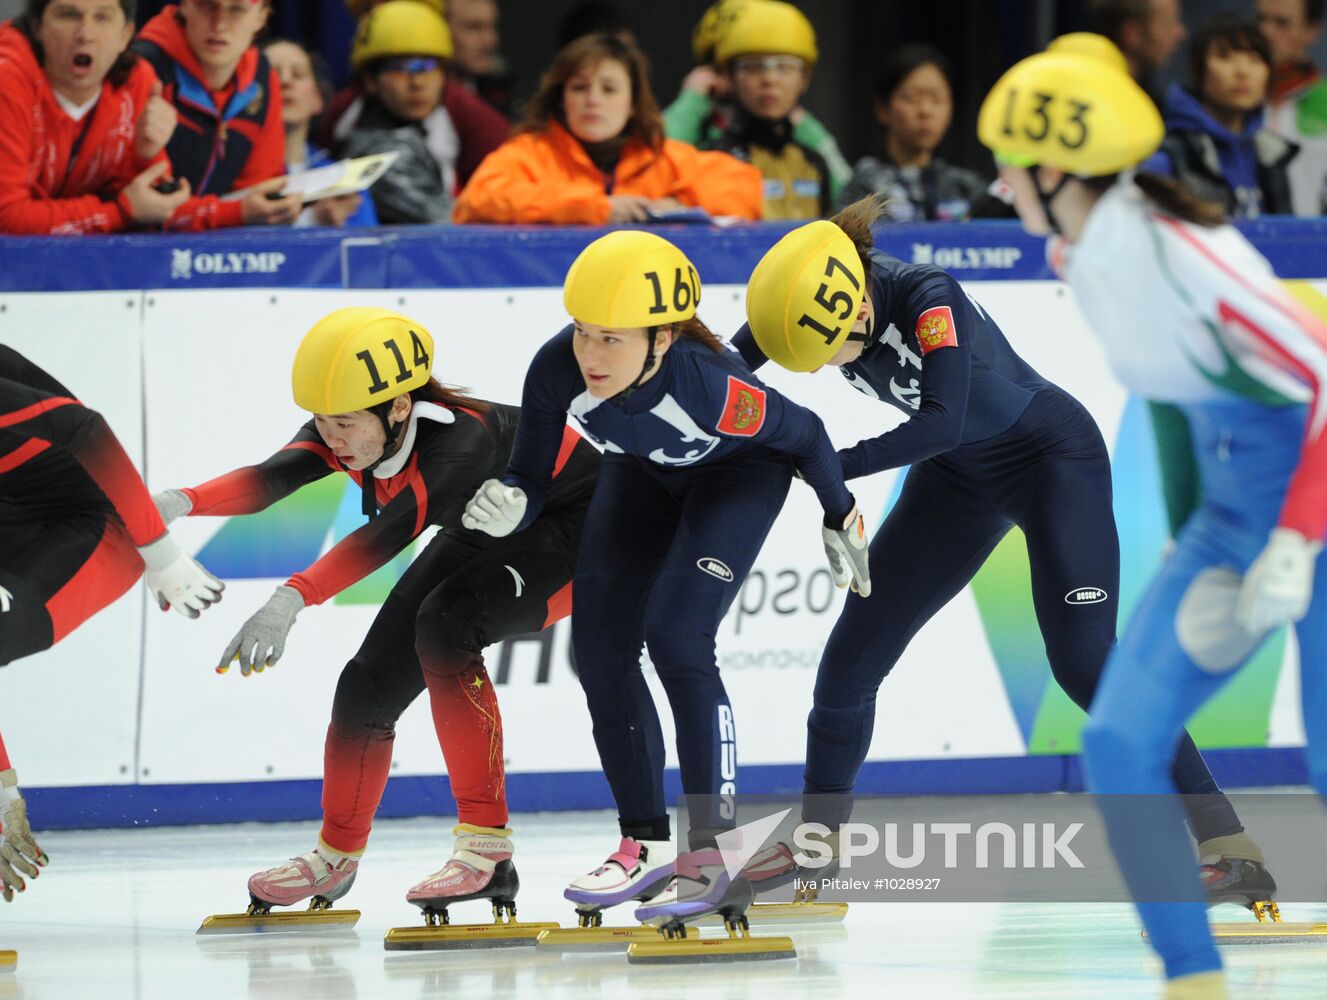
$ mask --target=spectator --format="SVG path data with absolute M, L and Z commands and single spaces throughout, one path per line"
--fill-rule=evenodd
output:
M 1216 19 L 1196 32 L 1189 47 L 1191 87 L 1174 84 L 1167 95 L 1165 114 L 1167 133 L 1160 150 L 1140 168 L 1178 179 L 1201 198 L 1219 204 L 1231 218 L 1250 218 L 1265 214 L 1288 214 L 1292 210 L 1286 167 L 1297 148 L 1264 129 L 1264 105 L 1272 67 L 1269 45 L 1254 22 L 1225 17 Z
M 1180 0 L 1090 0 L 1089 9 L 1090 31 L 1106 37 L 1116 44 L 1125 57 L 1129 72 L 1159 106 L 1162 102 L 1155 75 L 1170 61 L 1175 50 L 1187 35 L 1180 13 Z
M 239 225 L 285 225 L 294 221 L 303 206 L 299 195 L 272 198 L 284 185 L 284 134 L 277 76 L 253 42 L 267 22 L 270 0 L 182 0 L 178 6 L 169 4 L 146 24 L 132 47 L 153 66 L 164 87 L 164 97 L 174 105 L 181 121 L 166 148 L 177 175 L 189 179 L 196 196 L 171 220 L 172 224 L 208 228 Z M 242 199 L 223 201 L 218 196 L 247 189 Z
M 486 159 L 459 197 L 452 218 L 459 223 L 620 223 L 648 221 L 651 216 L 697 205 L 712 214 L 759 219 L 761 207 L 760 172 L 724 153 L 708 153 L 664 136 L 662 118 L 648 83 L 644 57 L 637 49 L 611 34 L 601 33 L 582 37 L 560 51 L 544 77 L 517 135 Z
M 281 85 L 282 113 L 286 144 L 285 162 L 287 174 L 291 174 L 331 163 L 333 158 L 325 151 L 317 148 L 309 141 L 311 121 L 324 109 L 328 84 L 317 59 L 303 45 L 287 39 L 273 39 L 264 44 L 263 51 L 279 78 Z M 296 221 L 295 226 L 376 226 L 378 222 L 372 199 L 356 193 L 321 199 L 306 207 Z
M 816 123 L 820 136 L 816 142 L 800 140 L 794 119 L 818 56 L 814 29 L 798 9 L 779 0 L 754 0 L 739 7 L 715 42 L 715 57 L 733 100 L 718 105 L 711 102 L 715 74 L 704 66 L 693 71 L 684 82 L 683 91 L 666 116 L 669 137 L 689 139 L 702 148 L 726 150 L 754 164 L 764 177 L 764 218 L 769 219 L 800 219 L 828 215 L 839 189 L 825 152 L 828 147 L 842 161 L 832 138 Z
M 381 97 L 369 100 L 368 50 L 379 53 L 374 59 L 413 52 L 417 33 L 428 39 L 435 53 L 448 52 L 447 56 L 431 55 L 441 61 L 441 98 L 421 122 L 409 121 L 401 137 L 413 144 L 411 133 L 420 134 L 442 175 L 447 198 L 451 199 L 487 154 L 507 139 L 509 124 L 495 108 L 462 85 L 451 65 L 452 40 L 445 22 L 426 5 L 421 11 L 419 0 L 387 0 L 392 6 L 383 14 L 384 3 L 375 7 L 372 19 L 362 20 L 352 52 L 356 80 L 331 101 L 323 124 L 315 133 L 322 146 L 343 151 L 348 147 L 359 148 L 363 140 L 350 141 L 366 108 L 370 111 L 371 130 L 381 132 Z
M 1324 0 L 1257 0 L 1257 15 L 1260 28 L 1269 41 L 1273 60 L 1273 69 L 1267 122 L 1271 131 L 1299 146 L 1299 152 L 1287 167 L 1293 209 L 1296 215 L 1313 216 L 1327 213 L 1327 82 L 1312 58 L 1311 51 L 1320 37 L 1324 12 Z
M 159 96 L 161 88 L 150 66 L 126 51 L 133 31 L 134 0 L 60 0 L 52 10 L 52 0 L 31 0 L 24 15 L 0 27 L 0 231 L 12 234 L 71 234 L 119 231 L 133 225 L 161 225 L 190 196 L 187 182 L 174 194 L 159 193 L 151 186 L 170 169 L 163 150 L 175 123 L 173 109 Z
M 845 206 L 873 193 L 886 202 L 889 215 L 897 221 L 962 220 L 971 216 L 973 203 L 983 198 L 990 183 L 974 172 L 948 163 L 934 154 L 952 123 L 953 106 L 950 67 L 943 54 L 931 46 L 917 44 L 902 46 L 885 59 L 874 101 L 875 118 L 883 130 L 881 157 L 867 156 L 857 163 L 854 174 L 841 199 Z
M 459 83 L 494 107 L 506 118 L 510 118 L 513 80 L 500 53 L 499 10 L 497 0 L 449 0 L 445 12 L 454 47 L 453 67 Z
M 351 58 L 366 94 L 352 110 L 354 126 L 337 146 L 338 156 L 353 157 L 391 151 L 400 154 L 394 166 L 370 189 L 379 219 L 383 224 L 418 224 L 447 222 L 455 188 L 455 164 L 458 148 L 455 130 L 429 130 L 429 119 L 439 111 L 446 75 L 445 62 L 453 55 L 450 34 L 442 17 L 416 0 L 390 0 L 372 10 L 360 23 Z
M 629 45 L 639 47 L 633 26 L 617 4 L 608 0 L 583 0 L 570 8 L 559 21 L 556 37 L 558 49 L 562 49 L 574 41 L 589 34 L 608 33 L 614 35 L 621 41 Z

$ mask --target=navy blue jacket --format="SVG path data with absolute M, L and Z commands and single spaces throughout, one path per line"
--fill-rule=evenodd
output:
M 839 452 L 845 480 L 910 465 L 962 445 L 969 445 L 998 435 L 1016 423 L 1035 393 L 1051 385 L 1014 352 L 998 326 L 949 274 L 935 266 L 910 264 L 875 249 L 868 284 L 875 312 L 869 343 L 859 359 L 839 369 L 855 389 L 895 406 L 911 418 L 900 426 Z M 754 371 L 767 360 L 745 324 L 732 342 Z
M 504 482 L 527 492 L 528 506 L 521 528 L 533 520 L 541 509 L 563 437 L 567 412 L 609 454 L 627 454 L 647 459 L 666 474 L 669 469 L 715 463 L 758 448 L 787 453 L 794 459 L 829 517 L 843 519 L 854 503 L 821 419 L 758 381 L 733 351 L 716 352 L 694 340 L 676 340 L 661 360 L 659 371 L 626 399 L 601 400 L 590 395 L 572 351 L 573 327 L 567 326 L 536 353 L 525 379 L 520 418 Z

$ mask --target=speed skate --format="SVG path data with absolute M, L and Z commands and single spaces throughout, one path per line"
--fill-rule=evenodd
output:
M 385 950 L 443 950 L 524 947 L 534 946 L 540 933 L 560 928 L 556 922 L 522 922 L 517 920 L 515 898 L 520 886 L 519 876 L 512 860 L 511 830 L 459 824 L 455 829 L 456 840 L 453 854 L 443 868 L 416 884 L 407 894 L 407 900 L 423 910 L 424 926 L 392 928 L 383 939 Z M 449 906 L 474 900 L 488 900 L 492 905 L 493 922 L 485 924 L 450 924 Z

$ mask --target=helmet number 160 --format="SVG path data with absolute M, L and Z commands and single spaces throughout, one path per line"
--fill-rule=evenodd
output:
M 675 272 L 672 295 L 672 306 L 675 311 L 682 312 L 699 303 L 698 280 L 694 270 L 688 265 L 686 278 L 683 274 L 681 268 L 676 268 Z M 669 312 L 668 307 L 665 303 L 662 284 L 656 271 L 645 272 L 644 276 L 651 284 L 655 303 L 647 310 L 651 315 Z

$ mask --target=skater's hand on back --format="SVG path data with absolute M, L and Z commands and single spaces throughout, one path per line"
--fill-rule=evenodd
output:
M 1259 635 L 1274 628 L 1297 621 L 1306 614 L 1312 596 L 1315 563 L 1321 548 L 1321 543 L 1312 542 L 1293 529 L 1276 528 L 1271 533 L 1266 546 L 1244 575 L 1236 609 L 1236 621 L 1250 634 Z
M 515 531 L 524 517 L 528 501 L 524 491 L 516 487 L 510 487 L 495 479 L 489 479 L 482 485 L 468 504 L 462 517 L 462 524 L 465 528 L 482 531 L 496 537 L 503 537 Z
M 164 611 L 174 606 L 179 613 L 194 619 L 211 605 L 220 601 L 224 585 L 183 550 L 168 532 L 155 541 L 138 549 L 145 563 L 144 579 L 149 591 Z
M 219 674 L 227 672 L 232 662 L 239 659 L 242 675 L 246 677 L 253 672 L 261 672 L 268 666 L 274 666 L 283 655 L 285 642 L 298 614 L 305 606 L 303 598 L 294 588 L 283 585 L 278 587 L 267 603 L 247 621 L 227 647 L 216 669 Z
M 46 865 L 49 859 L 35 842 L 26 815 L 26 804 L 19 790 L 16 773 L 12 768 L 0 772 L 0 894 L 6 902 L 12 901 L 16 892 L 23 892 L 26 887 L 23 877 L 38 878 L 38 868 Z
M 864 521 L 855 503 L 840 527 L 822 524 L 822 539 L 835 585 L 841 589 L 850 586 L 853 591 L 864 597 L 869 596 L 871 589 L 868 540 L 864 527 Z

